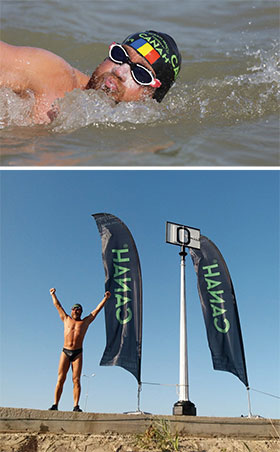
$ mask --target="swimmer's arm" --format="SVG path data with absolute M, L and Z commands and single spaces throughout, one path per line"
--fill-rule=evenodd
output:
M 89 324 L 94 320 L 97 315 L 102 309 L 106 303 L 109 298 L 110 298 L 111 294 L 109 291 L 106 291 L 105 295 L 101 302 L 98 305 L 84 320 Z
M 56 293 L 56 289 L 52 288 L 51 290 L 50 288 L 50 292 L 53 302 L 54 306 L 57 308 L 59 315 L 63 323 L 68 316 L 64 310 L 56 296 L 55 291 Z

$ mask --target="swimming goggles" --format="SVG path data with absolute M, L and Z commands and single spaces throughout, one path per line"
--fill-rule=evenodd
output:
M 136 83 L 142 85 L 149 86 L 157 88 L 161 86 L 161 82 L 153 76 L 153 74 L 150 70 L 138 63 L 132 62 L 128 54 L 123 46 L 114 42 L 109 46 L 109 57 L 114 63 L 121 64 L 125 63 L 130 65 L 131 71 L 132 76 Z

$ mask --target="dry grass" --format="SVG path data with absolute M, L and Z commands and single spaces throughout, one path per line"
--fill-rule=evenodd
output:
M 170 423 L 164 419 L 159 420 L 152 423 L 150 427 L 141 435 L 137 435 L 136 440 L 137 446 L 144 448 L 148 450 L 157 450 L 163 452 L 168 452 L 179 451 L 179 437 L 178 433 L 174 434 L 171 433 Z

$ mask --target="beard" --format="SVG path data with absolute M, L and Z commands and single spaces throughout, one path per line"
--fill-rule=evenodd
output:
M 111 97 L 117 102 L 119 102 L 124 94 L 125 90 L 119 78 L 114 74 L 110 72 L 102 72 L 101 74 L 98 67 L 93 73 L 85 89 L 101 90 Z

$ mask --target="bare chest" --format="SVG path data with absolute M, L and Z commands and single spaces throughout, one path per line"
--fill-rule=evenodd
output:
M 86 326 L 83 320 L 78 321 L 70 318 L 68 318 L 66 322 L 64 327 L 65 333 L 66 336 L 70 336 L 81 337 L 85 334 L 86 330 Z

